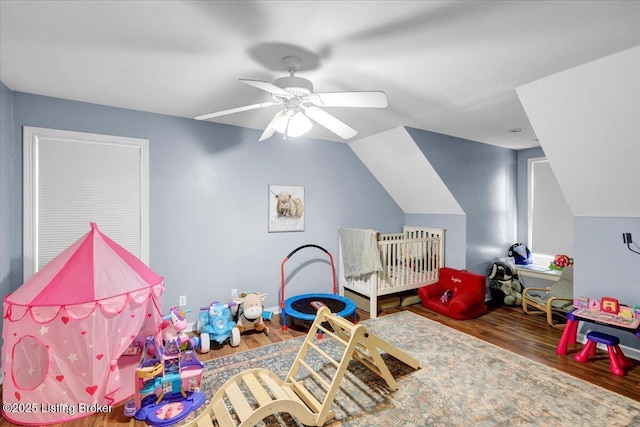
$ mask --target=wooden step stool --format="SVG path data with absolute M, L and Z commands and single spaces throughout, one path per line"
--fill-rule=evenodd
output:
M 574 360 L 580 363 L 584 363 L 588 361 L 590 357 L 594 357 L 596 354 L 596 347 L 597 343 L 606 344 L 610 360 L 610 371 L 614 374 L 620 376 L 625 376 L 627 369 L 632 367 L 634 363 L 625 357 L 619 346 L 619 338 L 608 334 L 596 331 L 591 331 L 586 334 L 587 342 L 582 350 L 574 356 Z

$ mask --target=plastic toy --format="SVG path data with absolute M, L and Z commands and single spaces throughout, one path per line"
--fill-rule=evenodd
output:
M 550 263 L 549 268 L 553 270 L 561 270 L 565 267 L 571 266 L 571 268 L 574 264 L 574 259 L 566 255 L 559 254 L 554 256 L 554 260 Z
M 135 419 L 145 421 L 150 425 L 162 427 L 176 423 L 186 417 L 193 411 L 205 403 L 206 397 L 200 389 L 201 385 L 203 366 L 191 349 L 181 354 L 178 339 L 171 339 L 164 346 L 158 345 L 153 337 L 148 337 L 145 346 L 139 367 L 136 371 L 135 380 L 135 392 L 133 405 L 129 401 L 125 406 L 125 414 L 129 415 L 134 412 Z
M 619 310 L 619 303 L 617 299 L 609 297 L 602 297 L 601 300 L 601 310 L 612 314 L 618 314 Z
M 587 297 L 578 297 L 574 299 L 574 307 L 579 308 L 585 308 L 585 309 L 589 308 L 589 298 Z
M 631 307 L 620 304 L 619 309 L 618 315 L 624 317 L 628 319 L 633 319 L 634 317 L 633 308 Z
M 184 331 L 188 325 L 186 314 L 192 310 L 188 309 L 182 309 L 177 306 L 172 306 L 169 314 L 163 317 L 163 321 L 162 326 L 163 330 L 162 334 L 164 343 L 174 340 L 177 340 L 181 350 L 192 349 L 197 345 L 197 339 L 189 337 Z
M 219 345 L 224 345 L 227 341 L 233 347 L 240 345 L 240 331 L 236 325 L 231 307 L 236 303 L 224 304 L 217 302 L 213 302 L 207 307 L 203 307 L 197 317 L 196 322 L 196 333 L 200 334 L 198 346 L 195 348 L 201 353 L 206 353 L 210 350 L 212 341 Z
M 248 330 L 254 330 L 268 334 L 269 330 L 267 326 L 265 325 L 263 315 L 263 304 L 267 294 L 260 294 L 256 292 L 243 292 L 240 297 L 234 297 L 234 301 L 236 302 L 236 319 L 238 330 L 242 333 Z

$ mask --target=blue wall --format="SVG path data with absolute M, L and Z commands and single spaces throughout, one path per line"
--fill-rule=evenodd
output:
M 407 128 L 407 130 L 465 212 L 466 222 L 466 269 L 484 275 L 489 264 L 497 258 L 505 257 L 508 249 L 515 242 L 517 210 L 516 196 L 517 188 L 517 155 L 516 151 L 422 130 Z M 412 222 L 419 219 L 410 216 Z M 461 219 L 451 218 L 455 222 Z
M 295 142 L 274 138 L 258 144 L 260 131 L 230 126 L 14 92 L 12 96 L 14 127 L 21 132 L 22 125 L 150 139 L 150 267 L 164 277 L 167 290 L 164 299 L 165 307 L 177 304 L 179 295 L 186 295 L 188 305 L 196 309 L 214 300 L 229 301 L 231 288 L 267 292 L 266 307 L 279 305 L 280 263 L 294 248 L 309 243 L 318 244 L 337 256 L 339 227 L 373 228 L 385 232 L 397 232 L 405 219 L 402 211 L 346 144 L 302 138 Z M 305 232 L 267 233 L 268 184 L 305 186 L 306 210 Z M 297 253 L 287 265 L 287 272 L 291 277 L 284 296 L 312 292 L 330 292 L 332 283 L 326 254 L 310 249 Z M 21 180 L 12 186 L 9 198 L 21 200 Z M 21 226 L 10 228 L 11 238 L 20 241 L 22 232 Z M 20 277 L 11 280 L 10 289 L 15 290 L 22 282 L 20 265 Z M 8 197 L 3 190 L 0 200 L 4 209 Z M 17 166 L 21 177 L 21 158 L 19 154 Z M 3 135 L 3 156 L 7 145 Z
M 414 226 L 444 228 L 446 244 L 445 249 L 445 265 L 452 268 L 461 269 L 466 269 L 466 247 L 467 244 L 466 215 L 440 214 L 405 214 L 405 225 Z M 480 274 L 484 274 L 483 270 Z

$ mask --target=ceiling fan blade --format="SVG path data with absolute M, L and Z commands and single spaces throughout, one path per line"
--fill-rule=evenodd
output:
M 274 116 L 267 127 L 262 134 L 258 141 L 260 142 L 273 136 L 275 132 L 274 124 L 284 113 L 285 112 L 281 111 Z
M 256 80 L 244 79 L 240 79 L 240 81 L 246 84 L 250 85 L 268 92 L 274 95 L 290 98 L 292 94 L 281 88 L 271 83 Z
M 266 102 L 240 107 L 230 109 L 212 113 L 201 115 L 194 118 L 197 120 L 204 120 L 224 115 L 226 115 L 249 110 L 267 107 L 281 103 L 273 101 L 268 101 Z
M 274 135 L 275 131 L 270 125 L 264 130 L 258 141 L 261 142 L 264 140 L 268 139 Z
M 330 107 L 353 107 L 376 108 L 386 108 L 388 104 L 387 98 L 384 92 L 378 91 L 369 91 L 365 92 L 334 92 L 314 93 L 310 98 L 311 102 L 319 106 Z
M 332 115 L 317 107 L 313 106 L 305 108 L 304 113 L 310 118 L 342 138 L 346 140 L 355 136 L 358 132 Z

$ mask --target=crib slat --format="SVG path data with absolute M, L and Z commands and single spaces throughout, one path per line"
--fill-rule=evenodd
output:
M 444 263 L 444 229 L 425 227 L 404 226 L 402 233 L 377 234 L 377 242 L 382 268 L 382 272 L 377 272 L 354 279 L 341 278 L 341 287 L 350 289 L 369 297 L 370 312 L 372 318 L 377 317 L 377 298 L 382 295 L 393 294 L 401 291 L 415 289 L 427 283 L 435 283 L 439 275 L 439 269 Z

